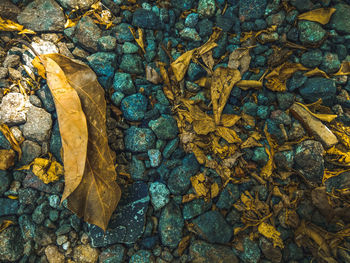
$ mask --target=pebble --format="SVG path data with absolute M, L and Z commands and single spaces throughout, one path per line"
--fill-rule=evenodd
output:
M 326 51 L 323 57 L 322 62 L 320 66 L 320 69 L 324 71 L 328 74 L 334 73 L 338 71 L 340 68 L 341 63 L 340 62 L 337 54 L 331 53 Z
M 178 129 L 176 121 L 172 116 L 164 114 L 161 114 L 163 115 L 159 118 L 155 120 L 151 120 L 148 125 L 156 135 L 158 139 L 165 140 L 173 139 L 177 136 L 178 132 Z
M 144 70 L 144 69 L 141 57 L 139 55 L 133 54 L 124 54 L 122 57 L 121 64 L 120 62 L 119 68 L 125 72 L 127 73 L 134 74 L 143 74 Z
M 89 8 L 94 2 L 94 0 L 57 0 L 62 6 L 63 7 L 67 9 L 74 9 L 85 10 L 89 9 Z
M 0 260 L 3 262 L 9 261 L 11 262 L 15 262 L 20 259 L 23 253 L 23 246 L 24 242 L 21 235 L 20 229 L 17 227 L 10 227 L 0 232 Z
M 141 9 L 137 9 L 133 14 L 132 20 L 132 24 L 137 27 L 139 27 L 147 29 L 158 29 L 160 28 L 160 24 L 159 17 L 153 11 L 139 8 Z
M 194 263 L 207 263 L 218 262 L 233 263 L 237 263 L 239 262 L 236 256 L 230 248 L 226 246 L 219 245 L 207 243 L 207 242 L 199 240 L 194 240 L 196 241 L 192 242 L 189 248 L 189 253 L 191 257 L 191 262 Z
M 207 18 L 211 17 L 215 14 L 216 8 L 215 1 L 213 0 L 199 0 L 198 5 L 197 11 L 199 15 L 200 18 Z
M 2 216 L 13 215 L 17 214 L 19 204 L 18 200 L 6 198 L 0 198 L 0 217 Z
M 131 95 L 124 98 L 121 103 L 121 109 L 125 118 L 130 121 L 139 121 L 143 119 L 145 115 L 145 113 L 147 109 L 148 101 L 146 97 L 140 93 L 136 93 L 136 94 Z
M 64 254 L 63 254 L 58 250 L 57 246 L 53 245 L 50 245 L 45 248 L 45 254 L 49 263 L 63 263 L 65 262 L 65 258 Z
M 147 251 L 148 250 L 139 250 L 134 254 L 133 254 L 129 262 L 130 263 L 153 263 L 155 262 L 151 252 Z
M 98 256 L 99 254 L 97 249 L 90 246 L 91 245 L 85 244 L 87 245 L 79 245 L 73 248 L 73 259 L 76 261 L 74 262 L 89 263 L 96 263 L 98 259 Z
M 318 49 L 312 49 L 302 54 L 301 59 L 301 63 L 306 67 L 313 68 L 318 67 L 321 63 L 323 58 L 322 53 L 322 51 Z
M 169 199 L 170 193 L 170 192 L 166 185 L 160 182 L 153 182 L 155 183 L 151 183 L 149 187 L 149 191 L 151 198 L 151 202 L 155 210 L 159 210 L 169 203 L 170 197 Z
M 200 199 L 195 199 L 189 202 L 184 204 L 183 207 L 182 211 L 183 217 L 185 220 L 189 220 L 193 218 L 202 214 L 210 209 L 212 205 L 212 200 L 206 201 L 202 198 L 198 198 Z
M 239 3 L 239 12 L 240 20 L 243 21 L 254 20 L 260 18 L 264 13 L 267 2 L 266 0 L 240 0 Z
M 29 108 L 31 104 L 27 101 L 26 101 L 24 96 L 20 93 L 9 93 L 3 97 L 0 106 L 0 122 L 4 123 L 10 126 L 22 124 L 26 122 L 27 115 L 28 109 Z
M 148 150 L 148 155 L 151 167 L 158 167 L 161 163 L 161 159 L 162 161 L 161 156 L 162 158 L 161 152 L 157 149 L 152 149 Z
M 243 241 L 243 246 L 244 250 L 239 256 L 241 260 L 245 263 L 258 263 L 260 259 L 261 253 L 261 252 L 258 245 L 254 242 L 249 239 L 249 237 L 245 237 Z
M 143 161 L 137 158 L 137 156 L 133 155 L 131 160 L 130 167 L 129 171 L 132 179 L 137 180 L 147 180 L 148 178 L 145 172 L 146 170 L 145 165 Z
M 112 51 L 116 48 L 117 44 L 117 41 L 115 37 L 111 36 L 102 36 L 102 37 L 98 39 L 97 45 L 99 50 L 102 51 L 109 52 L 107 51 Z
M 105 89 L 109 88 L 109 87 L 112 82 L 114 74 L 114 72 L 117 62 L 117 55 L 111 52 L 98 52 L 93 54 L 86 58 L 89 64 L 89 65 L 94 71 L 97 75 L 100 83 Z
M 0 170 L 0 195 L 3 195 L 8 189 L 11 183 L 12 179 L 12 177 L 8 171 Z
M 122 50 L 124 54 L 130 54 L 137 53 L 139 49 L 139 47 L 138 46 L 134 44 L 129 42 L 125 42 L 122 47 Z
M 131 95 L 135 93 L 136 91 L 136 90 L 134 85 L 130 74 L 121 72 L 116 72 L 114 76 L 113 83 L 113 89 L 118 92 L 120 92 L 126 95 Z
M 348 5 L 344 3 L 339 3 L 334 6 L 336 10 L 334 14 L 333 14 L 329 23 L 331 27 L 337 31 L 338 32 L 344 34 L 349 34 L 350 32 L 350 5 Z
M 302 20 L 298 22 L 298 29 L 300 33 L 300 40 L 303 45 L 316 45 L 323 41 L 326 35 L 326 32 L 319 23 L 314 22 L 305 20 Z
M 334 99 L 336 92 L 336 87 L 335 83 L 332 79 L 328 79 L 320 77 L 311 77 L 306 80 L 303 86 L 299 89 L 300 93 L 301 96 L 309 103 L 317 101 L 320 97 L 322 99 L 323 103 L 327 104 L 331 104 Z
M 180 31 L 180 36 L 185 40 L 196 41 L 200 41 L 201 39 L 201 38 L 195 28 L 194 28 L 187 27 Z
M 154 148 L 156 139 L 154 134 L 151 129 L 145 128 L 138 128 L 134 126 L 132 126 L 125 131 L 125 135 L 124 140 L 126 149 L 132 152 L 147 152 L 147 150 Z
M 88 16 L 83 16 L 79 21 L 77 25 L 75 26 L 73 30 L 74 34 L 73 34 L 76 39 L 76 41 L 86 49 L 92 52 L 96 52 L 98 49 L 98 42 L 101 36 L 102 32 L 98 26 L 94 23 L 92 18 Z

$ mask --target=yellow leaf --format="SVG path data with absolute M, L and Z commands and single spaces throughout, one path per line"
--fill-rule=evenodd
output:
M 336 156 L 332 159 L 332 160 L 348 166 L 350 165 L 350 152 L 344 152 L 338 149 L 334 146 L 332 147 L 326 151 L 328 153 L 326 154 L 334 155 Z
M 241 117 L 242 116 L 231 114 L 223 114 L 221 117 L 221 125 L 225 127 L 230 127 L 236 124 L 236 123 Z
M 175 76 L 177 81 L 180 82 L 184 77 L 186 73 L 193 55 L 195 51 L 195 49 L 188 51 L 183 54 L 179 57 L 173 62 L 171 63 L 171 67 Z
M 207 42 L 200 47 L 196 49 L 196 55 L 199 57 L 214 48 L 218 45 L 216 42 L 221 34 L 222 30 L 221 28 L 215 27 L 214 26 L 212 35 L 210 37 Z
M 339 70 L 334 74 L 333 74 L 334 76 L 343 75 L 349 75 L 350 73 L 350 61 L 343 61 L 341 64 L 341 66 Z
M 335 8 L 318 8 L 305 13 L 299 15 L 298 18 L 300 20 L 305 20 L 317 22 L 323 25 L 327 24 L 329 21 L 332 15 L 336 10 Z
M 141 28 L 138 28 L 138 36 L 137 38 L 136 33 L 134 29 L 135 28 L 133 28 L 129 26 L 129 30 L 130 30 L 135 40 L 140 47 L 144 53 L 144 54 L 146 53 L 144 45 L 143 32 Z
M 239 67 L 241 75 L 243 75 L 249 68 L 251 58 L 249 54 L 249 52 L 250 48 L 249 48 L 243 47 L 245 48 L 238 48 L 236 49 L 230 54 L 227 68 L 238 69 Z
M 15 156 L 16 156 L 15 152 L 11 149 L 7 150 L 8 149 L 0 149 L 0 170 L 6 170 L 14 165 L 15 161 Z
M 184 237 L 183 237 L 179 243 L 178 246 L 178 254 L 181 256 L 188 246 L 189 246 L 191 237 L 192 236 L 188 235 Z
M 21 25 L 14 22 L 8 19 L 3 19 L 0 15 L 0 31 L 11 31 L 9 32 L 15 31 L 19 31 L 18 35 L 19 34 L 36 34 L 34 31 L 26 29 Z
M 301 103 L 297 102 L 294 102 L 297 104 L 301 106 L 313 116 L 323 121 L 330 122 L 332 122 L 336 117 L 337 119 L 338 115 L 332 114 L 317 114 L 310 111 L 308 107 Z
M 255 147 L 260 147 L 263 145 L 257 141 L 260 140 L 261 136 L 258 132 L 253 132 L 253 133 L 247 140 L 243 142 L 240 146 L 241 149 Z
M 263 87 L 263 83 L 262 81 L 250 80 L 241 80 L 236 83 L 236 86 L 244 90 L 246 90 L 250 88 L 256 88 L 254 89 L 261 88 Z
M 323 71 L 316 67 L 316 68 L 313 69 L 305 73 L 304 72 L 304 76 L 310 77 L 315 76 L 321 76 L 325 78 L 329 78 L 329 76 Z
M 212 184 L 210 188 L 210 197 L 212 198 L 216 198 L 214 197 L 218 196 L 219 192 L 219 187 L 217 183 L 216 182 Z
M 216 130 L 216 133 L 221 137 L 224 139 L 229 143 L 240 143 L 242 142 L 238 135 L 236 133 L 233 129 L 225 128 L 227 127 L 218 126 Z
M 218 67 L 214 72 L 212 81 L 211 86 L 211 102 L 212 100 L 214 118 L 216 125 L 219 125 L 221 119 L 221 115 L 223 110 L 230 95 L 230 93 L 233 87 L 241 78 L 240 72 L 236 69 L 232 69 L 228 68 Z
M 66 28 L 64 29 L 69 28 L 76 26 L 79 20 L 75 20 L 77 19 L 73 20 L 68 18 L 64 26 Z
M 216 128 L 215 124 L 213 120 L 209 120 L 203 119 L 205 120 L 194 120 L 192 124 L 193 126 L 194 131 L 199 135 L 206 135 L 211 132 L 215 131 Z
M 191 149 L 195 156 L 197 160 L 200 164 L 205 164 L 206 160 L 207 159 L 205 154 L 203 152 L 199 147 L 192 143 L 190 143 L 190 145 Z
M 331 126 L 332 131 L 346 148 L 350 150 L 350 127 L 346 126 L 346 128 L 342 123 L 338 122 Z
M 190 178 L 192 186 L 197 194 L 199 196 L 203 196 L 203 197 L 207 196 L 209 189 L 205 186 L 206 179 L 205 175 L 202 173 L 200 173 Z
M 209 51 L 209 52 L 202 54 L 201 57 L 204 63 L 209 69 L 212 73 L 212 69 L 214 65 L 214 60 L 212 55 L 212 51 Z
M 6 196 L 10 199 L 14 200 L 18 199 L 18 196 L 10 195 Z
M 265 178 L 270 177 L 272 174 L 274 166 L 272 154 L 270 150 L 266 147 L 265 146 L 265 150 L 269 157 L 269 159 L 265 166 L 261 169 L 261 176 Z
M 322 184 L 323 183 L 329 179 L 333 177 L 335 177 L 341 174 L 342 173 L 350 171 L 350 169 L 341 169 L 333 170 L 325 169 L 324 172 L 322 180 Z
M 277 247 L 284 248 L 283 241 L 280 236 L 282 234 L 276 230 L 273 226 L 264 222 L 262 222 L 258 227 L 258 229 L 259 233 L 263 235 L 267 238 L 272 239 L 274 247 L 279 246 Z
M 15 223 L 14 222 L 10 220 L 3 220 L 1 224 L 0 225 L 0 232 L 1 232 L 7 228 L 11 225 Z
M 6 124 L 0 124 L 0 130 L 5 137 L 10 143 L 13 150 L 15 150 L 18 154 L 19 161 L 20 160 L 22 155 L 22 151 L 20 146 L 13 134 L 9 128 Z

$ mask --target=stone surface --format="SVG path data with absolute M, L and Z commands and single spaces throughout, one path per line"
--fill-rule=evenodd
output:
M 322 41 L 325 37 L 326 36 L 326 32 L 319 23 L 314 22 L 310 21 L 302 20 L 298 22 L 298 29 L 300 33 L 300 40 L 303 45 L 316 45 Z
M 125 248 L 121 245 L 117 245 L 119 244 L 106 248 L 108 249 L 103 250 L 101 254 L 99 256 L 99 262 L 104 263 L 122 263 L 125 250 Z
M 219 245 L 210 244 L 200 240 L 194 240 L 196 241 L 192 242 L 189 248 L 189 253 L 191 257 L 191 262 L 194 263 L 210 263 L 214 262 L 219 263 L 237 263 L 239 262 L 236 256 L 230 248 L 225 246 Z
M 20 259 L 23 253 L 23 241 L 20 230 L 18 227 L 10 227 L 0 232 L 0 261 L 5 262 L 9 261 L 11 262 L 15 262 Z
M 136 91 L 130 74 L 125 73 L 121 72 L 116 72 L 114 76 L 113 85 L 113 89 L 126 95 L 130 95 L 135 93 Z
M 173 139 L 177 136 L 178 132 L 178 129 L 176 121 L 173 117 L 169 115 L 163 114 L 161 117 L 155 120 L 151 120 L 149 123 L 149 126 L 153 131 L 156 135 L 158 139 L 164 140 Z
M 99 253 L 97 249 L 92 247 L 91 248 L 89 244 L 84 245 L 83 243 L 83 245 L 79 245 L 74 248 L 73 253 L 73 260 L 74 258 L 75 262 L 88 263 L 93 263 L 97 262 Z
M 230 183 L 226 185 L 226 186 L 222 191 L 219 196 L 219 198 L 216 204 L 217 207 L 221 209 L 225 209 L 229 210 L 233 205 L 239 198 L 240 197 L 240 193 L 238 187 L 238 186 L 239 185 Z
M 94 2 L 94 0 L 58 0 L 58 1 L 62 6 L 63 7 L 67 9 L 72 9 L 87 10 Z
M 239 3 L 239 13 L 240 19 L 241 21 L 252 20 L 259 18 L 264 14 L 264 12 L 267 2 L 266 0 L 240 0 Z
M 201 39 L 201 38 L 196 30 L 197 29 L 187 27 L 180 31 L 180 35 L 184 40 L 195 41 L 200 41 Z
M 156 149 L 151 149 L 147 151 L 151 167 L 157 167 L 161 164 L 162 158 L 162 156 L 160 150 Z
M 333 14 L 329 23 L 331 27 L 339 32 L 339 33 L 348 34 L 350 33 L 350 5 L 348 5 L 344 3 L 340 3 L 334 6 L 334 7 L 337 11 Z
M 129 262 L 130 263 L 154 263 L 154 259 L 152 253 L 146 250 L 139 250 L 134 254 L 133 254 Z
M 65 258 L 63 254 L 58 250 L 57 246 L 53 245 L 50 245 L 45 248 L 45 254 L 47 259 L 49 263 L 63 263 L 65 262 Z
M 313 49 L 311 50 L 306 52 L 302 54 L 301 59 L 301 63 L 306 67 L 313 68 L 317 67 L 321 64 L 323 56 L 322 55 L 322 51 L 318 49 Z
M 136 93 L 136 94 L 131 95 L 124 98 L 121 103 L 121 109 L 125 118 L 130 121 L 139 121 L 143 119 L 146 111 L 147 109 L 148 101 L 146 97 L 140 93 Z
M 119 68 L 124 71 L 128 73 L 135 74 L 142 74 L 144 71 L 144 69 L 141 57 L 139 55 L 135 54 L 124 54 L 121 61 Z
M 132 152 L 145 152 L 149 149 L 150 149 L 154 148 L 156 139 L 154 134 L 151 129 L 145 128 L 138 128 L 134 126 L 133 126 L 126 130 L 124 140 L 126 149 Z
M 340 68 L 341 63 L 340 62 L 337 54 L 329 52 L 325 52 L 324 56 L 323 57 L 322 62 L 320 66 L 320 69 L 326 72 L 327 74 L 336 73 Z
M 41 146 L 35 142 L 29 140 L 25 140 L 22 144 L 21 146 L 22 150 L 22 157 L 20 161 L 19 162 L 19 166 L 27 165 L 33 161 L 33 160 L 41 155 Z
M 243 241 L 243 245 L 244 251 L 239 256 L 241 260 L 245 263 L 258 263 L 260 259 L 261 253 L 258 245 L 254 242 L 249 239 L 249 237 L 245 237 Z
M 52 126 L 52 121 L 50 113 L 46 112 L 44 109 L 33 106 L 29 108 L 27 115 L 27 120 L 25 124 L 23 126 L 23 134 L 26 139 L 34 141 L 40 143 L 49 139 Z
M 138 9 L 133 13 L 132 24 L 135 26 L 147 29 L 158 29 L 160 28 L 160 24 L 159 17 L 153 11 L 139 8 L 141 9 Z
M 169 201 L 170 199 L 170 192 L 166 185 L 160 182 L 152 182 L 149 187 L 149 191 L 151 198 L 151 202 L 155 210 L 158 210 L 165 206 Z
M 97 75 L 100 83 L 105 89 L 108 89 L 112 82 L 113 77 L 114 75 L 114 71 L 117 65 L 117 55 L 111 52 L 97 52 L 86 58 L 89 64 L 89 65 L 94 71 Z
M 215 14 L 216 8 L 215 1 L 213 0 L 199 0 L 198 5 L 198 10 L 197 8 L 198 13 L 201 18 L 210 17 L 211 17 Z
M 33 30 L 37 32 L 50 31 L 63 31 L 65 22 L 65 18 L 62 10 L 58 4 L 53 0 L 35 0 L 26 6 L 24 9 L 17 17 L 18 22 L 22 25 L 29 29 Z
M 13 166 L 15 164 L 15 160 L 16 154 L 12 149 L 0 149 L 0 170 L 6 170 Z
M 197 216 L 202 214 L 207 211 L 211 208 L 212 204 L 211 200 L 207 201 L 206 201 L 202 198 L 198 198 L 184 204 L 182 209 L 183 217 L 186 221 L 187 220 L 191 219 Z
M 321 98 L 324 103 L 328 105 L 331 104 L 335 97 L 336 92 L 336 88 L 335 83 L 332 79 L 328 79 L 320 77 L 312 77 L 307 79 L 303 86 L 299 90 L 302 97 L 308 102 L 314 102 Z
M 101 36 L 101 31 L 97 25 L 93 22 L 93 19 L 88 16 L 83 16 L 79 21 L 75 28 L 74 35 L 77 38 L 77 42 L 85 48 L 90 51 L 92 51 L 96 52 L 97 50 L 98 41 Z
M 11 183 L 12 179 L 12 177 L 9 172 L 4 170 L 0 170 L 0 195 L 4 194 L 8 189 Z
M 28 101 L 26 101 L 24 96 L 20 93 L 10 93 L 5 96 L 2 99 L 0 106 L 0 122 L 4 123 L 10 126 L 21 124 L 25 123 L 27 117 L 27 113 L 28 109 L 31 105 Z
M 143 234 L 146 219 L 145 217 L 149 202 L 148 188 L 147 184 L 140 182 L 135 182 L 124 191 L 121 199 L 115 212 L 108 226 L 106 233 L 101 229 L 94 225 L 90 225 L 89 232 L 93 247 L 101 247 L 118 243 L 132 244 L 136 242 L 136 240 Z
M 0 217 L 3 216 L 12 215 L 17 214 L 19 203 L 18 205 L 18 200 L 11 199 L 7 198 L 0 198 Z

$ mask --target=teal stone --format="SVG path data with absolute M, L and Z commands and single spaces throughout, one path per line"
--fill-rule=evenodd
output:
M 332 16 L 329 25 L 338 32 L 342 34 L 350 34 L 350 5 L 348 5 L 344 3 L 340 3 L 333 6 L 336 10 Z
M 147 109 L 148 101 L 146 97 L 140 93 L 135 93 L 137 94 L 134 94 L 124 98 L 121 103 L 121 110 L 123 113 L 123 115 L 127 120 L 132 121 L 139 121 L 143 119 L 146 111 Z
M 141 57 L 135 54 L 124 54 L 122 58 L 121 64 L 120 64 L 119 68 L 125 72 L 132 74 L 142 74 L 144 71 L 143 65 Z
M 222 191 L 219 196 L 219 198 L 216 204 L 216 206 L 220 209 L 224 209 L 229 210 L 233 205 L 239 198 L 240 196 L 240 192 L 237 184 L 228 183 L 226 186 Z
M 340 68 L 341 64 L 341 62 L 340 62 L 337 54 L 329 52 L 325 52 L 322 62 L 320 66 L 320 69 L 324 71 L 328 74 L 336 73 Z
M 321 64 L 323 57 L 322 51 L 318 49 L 313 49 L 311 50 L 306 52 L 302 54 L 301 59 L 301 64 L 302 64 L 306 67 L 313 68 L 317 67 Z
M 97 52 L 87 57 L 87 61 L 88 61 L 90 67 L 92 68 L 99 78 L 98 78 L 101 85 L 106 89 L 110 86 L 113 78 L 115 69 L 117 65 L 117 58 L 115 53 L 109 52 Z
M 152 253 L 146 250 L 139 250 L 134 254 L 133 254 L 129 262 L 130 263 L 152 263 L 154 262 L 153 258 Z
M 138 46 L 134 44 L 129 42 L 125 42 L 122 47 L 122 50 L 124 54 L 130 54 L 137 53 L 139 49 L 139 47 Z
M 232 249 L 230 247 L 216 244 L 211 244 L 201 240 L 196 240 L 190 243 L 189 252 L 191 259 L 191 263 L 212 263 L 216 262 L 229 263 L 237 263 L 238 260 Z
M 202 214 L 210 209 L 212 205 L 212 200 L 206 201 L 202 198 L 198 198 L 200 199 L 195 199 L 189 202 L 184 204 L 182 209 L 183 217 L 185 220 L 189 220 L 193 218 Z
M 114 76 L 113 82 L 113 86 L 112 86 L 114 90 L 122 93 L 126 95 L 131 95 L 135 93 L 136 91 L 135 87 L 134 85 L 130 74 L 121 72 L 116 72 Z
M 300 33 L 300 40 L 303 45 L 316 45 L 320 43 L 326 36 L 326 30 L 324 30 L 320 24 L 315 22 L 302 20 L 298 22 L 298 29 Z
M 122 101 L 125 96 L 122 92 L 117 91 L 113 93 L 111 97 L 111 100 L 114 105 L 118 107 L 119 107 Z
M 113 28 L 113 29 L 115 32 L 116 38 L 119 43 L 123 43 L 127 41 L 133 41 L 134 39 L 134 38 L 129 28 L 131 25 L 126 23 L 122 23 Z
M 107 248 L 108 249 L 103 250 L 99 256 L 99 262 L 102 263 L 122 263 L 125 251 L 125 248 L 121 245 L 117 244 Z
M 261 253 L 258 244 L 257 244 L 249 239 L 249 237 L 245 237 L 243 241 L 243 244 L 244 250 L 239 256 L 244 263 L 258 263 L 260 259 Z
M 185 40 L 196 41 L 200 41 L 201 39 L 201 38 L 195 28 L 194 28 L 187 27 L 182 30 L 181 30 L 179 34 L 180 34 L 181 38 Z
M 98 44 L 98 49 L 101 51 L 113 51 L 116 47 L 116 41 L 117 41 L 115 37 L 111 36 L 102 36 L 102 37 L 98 39 L 97 46 Z
M 154 148 L 155 144 L 156 138 L 154 134 L 151 129 L 145 128 L 138 128 L 134 126 L 131 127 L 125 131 L 125 135 L 124 139 L 125 145 L 126 150 L 133 152 L 147 152 L 148 149 L 150 149 Z
M 148 155 L 150 162 L 150 166 L 153 167 L 158 167 L 160 165 L 161 161 L 161 152 L 157 149 L 151 149 L 149 150 L 148 151 Z
M 197 11 L 198 13 L 200 18 L 207 18 L 211 17 L 215 14 L 216 8 L 215 0 L 199 0 L 198 5 Z
M 269 158 L 268 153 L 267 155 L 266 151 L 264 147 L 256 147 L 254 150 L 252 160 L 257 163 L 261 166 L 264 166 L 267 162 Z
M 171 116 L 170 115 L 162 114 L 163 115 L 159 118 L 155 120 L 151 120 L 148 125 L 156 135 L 158 139 L 165 140 L 173 139 L 177 136 L 178 132 L 178 129 L 176 120 Z
M 151 198 L 151 202 L 155 210 L 158 210 L 162 208 L 169 203 L 170 197 L 170 192 L 166 185 L 160 182 L 152 182 L 149 187 L 149 191 Z

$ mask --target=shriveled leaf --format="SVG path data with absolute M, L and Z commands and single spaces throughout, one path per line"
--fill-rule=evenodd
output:
M 254 88 L 256 89 L 261 88 L 263 87 L 263 83 L 262 81 L 250 80 L 241 80 L 236 83 L 236 86 L 244 90 L 248 90 L 250 88 Z
M 334 123 L 336 124 L 331 125 L 332 132 L 335 134 L 342 144 L 350 150 L 350 127 L 346 126 L 339 122 Z
M 197 194 L 198 196 L 202 196 L 205 197 L 208 193 L 209 189 L 207 188 L 205 184 L 206 180 L 206 176 L 202 173 L 200 173 L 196 175 L 191 177 L 190 180 L 193 188 Z
M 216 182 L 214 183 L 210 186 L 210 196 L 211 198 L 215 198 L 217 195 L 218 197 L 219 191 L 220 190 L 218 185 Z
M 234 130 L 225 127 L 219 126 L 218 126 L 216 130 L 217 134 L 224 139 L 229 143 L 241 143 L 241 140 Z
M 321 114 L 313 113 L 312 111 L 308 110 L 310 109 L 305 105 L 301 103 L 297 102 L 295 103 L 301 106 L 310 113 L 310 114 L 318 119 L 323 120 L 321 121 L 332 122 L 336 117 L 337 119 L 338 115 L 332 114 Z
M 283 241 L 280 236 L 282 234 L 276 230 L 273 226 L 267 223 L 263 222 L 258 226 L 258 229 L 259 233 L 263 235 L 267 238 L 272 239 L 274 247 L 279 246 L 277 247 L 284 248 Z
M 84 164 L 83 175 L 78 185 L 73 192 L 68 195 L 68 208 L 88 222 L 96 225 L 106 230 L 110 218 L 120 199 L 121 193 L 120 189 L 116 182 L 116 173 L 113 162 L 113 158 L 109 149 L 106 128 L 106 103 L 103 88 L 99 85 L 95 73 L 86 65 L 75 62 L 68 58 L 58 54 L 51 54 L 49 55 L 44 55 L 48 61 L 53 60 L 56 64 L 51 66 L 51 70 L 46 69 L 47 75 L 47 79 L 50 89 L 59 89 L 62 84 L 56 81 L 59 75 L 62 80 L 64 75 L 69 85 L 74 88 L 80 99 L 88 130 L 88 141 Z M 70 141 L 73 134 L 71 130 L 62 130 L 61 119 L 68 117 L 58 114 L 58 118 L 62 140 L 66 140 Z M 64 149 L 64 154 L 65 179 L 67 178 L 66 153 L 68 158 L 74 158 L 76 163 L 85 156 L 73 156 Z M 71 174 L 69 170 L 70 177 L 64 186 L 67 187 L 67 183 L 77 183 L 76 174 Z M 56 96 L 54 96 L 56 106 L 62 102 Z M 62 93 L 66 90 L 61 88 Z M 65 106 L 71 108 L 70 104 Z
M 167 70 L 165 68 L 165 63 L 163 62 L 157 62 L 157 66 L 159 67 L 160 73 L 164 83 L 169 89 L 170 87 L 170 81 Z
M 194 120 L 192 124 L 193 124 L 193 128 L 195 132 L 199 135 L 206 135 L 211 132 L 214 132 L 216 128 L 215 124 L 213 120 L 209 120 L 203 119 L 205 120 Z
M 200 47 L 196 49 L 196 53 L 198 57 L 208 52 L 214 48 L 218 45 L 216 42 L 219 38 L 221 34 L 222 30 L 221 28 L 215 27 L 214 26 L 212 35 L 210 37 L 207 42 Z
M 20 146 L 13 134 L 9 128 L 6 124 L 0 124 L 0 130 L 5 137 L 10 143 L 13 150 L 15 150 L 18 154 L 19 157 L 17 158 L 20 160 L 22 155 L 22 151 Z
M 341 174 L 342 173 L 350 171 L 350 169 L 341 169 L 333 170 L 325 169 L 324 172 L 322 180 L 322 184 L 323 183 L 329 179 L 333 177 L 335 177 Z
M 339 70 L 334 74 L 332 74 L 336 76 L 341 75 L 349 75 L 350 73 L 350 61 L 343 61 L 341 64 L 341 66 Z
M 134 28 L 130 27 L 129 28 L 129 29 L 131 32 L 136 42 L 140 47 L 144 53 L 144 54 L 146 53 L 145 49 L 144 44 L 143 32 L 141 28 L 138 28 L 137 32 L 138 36 L 137 36 Z
M 232 69 L 228 68 L 218 67 L 214 72 L 212 81 L 211 86 L 211 97 L 213 108 L 214 118 L 216 125 L 219 125 L 221 119 L 221 115 L 224 108 L 229 97 L 231 91 L 233 87 L 241 78 L 240 72 L 236 69 Z
M 171 67 L 175 76 L 177 81 L 180 82 L 184 77 L 186 73 L 193 55 L 196 50 L 194 49 L 184 53 L 173 62 L 171 63 Z
M 221 125 L 225 127 L 230 127 L 236 124 L 236 123 L 241 117 L 242 116 L 231 114 L 222 114 L 221 119 Z
M 181 256 L 188 246 L 189 246 L 191 237 L 192 236 L 188 235 L 184 237 L 183 237 L 179 243 L 178 248 L 178 254 Z
M 199 197 L 198 196 L 197 194 L 189 193 L 191 194 L 187 194 L 183 195 L 182 199 L 182 203 L 186 203 L 191 201 Z
M 11 225 L 15 223 L 14 222 L 10 220 L 3 220 L 1 224 L 0 225 L 0 232 L 1 232 L 7 228 Z
M 235 69 L 239 69 L 242 76 L 249 68 L 249 66 L 251 59 L 249 52 L 250 48 L 244 48 L 246 47 L 242 48 L 238 48 L 231 53 L 229 57 L 228 68 Z
M 202 54 L 201 57 L 204 63 L 209 69 L 210 70 L 212 70 L 214 65 L 214 60 L 212 55 L 212 51 L 209 51 L 209 52 Z
M 230 156 L 222 161 L 222 166 L 230 168 L 232 168 L 236 162 L 239 157 L 243 155 L 243 153 L 236 151 L 238 152 L 234 152 L 233 155 Z
M 23 26 L 8 19 L 3 19 L 0 15 L 0 31 L 8 31 L 12 32 L 15 31 L 19 31 L 18 35 L 19 34 L 37 34 L 33 31 L 28 29 L 24 29 L 24 27 Z
M 334 161 L 335 161 L 347 166 L 350 166 L 350 152 L 343 152 L 343 151 L 338 149 L 334 146 L 332 147 L 326 151 L 327 153 L 328 154 L 334 156 L 331 158 L 333 162 Z
M 207 159 L 205 154 L 204 153 L 198 146 L 193 143 L 190 143 L 190 147 L 197 160 L 200 164 L 205 164 L 206 160 Z
M 154 84 L 158 84 L 161 83 L 162 79 L 161 78 L 155 69 L 147 65 L 146 68 L 146 79 L 150 82 Z
M 257 141 L 260 140 L 261 136 L 262 135 L 257 132 L 255 132 L 249 136 L 247 140 L 243 142 L 240 146 L 241 149 L 255 147 L 260 147 L 263 145 Z
M 317 67 L 313 69 L 305 73 L 304 72 L 304 76 L 310 77 L 315 76 L 321 76 L 325 78 L 329 78 L 329 76 L 324 71 L 319 69 L 319 67 L 318 69 Z
M 10 195 L 6 196 L 10 199 L 14 200 L 18 199 L 18 196 Z
M 332 15 L 336 10 L 335 8 L 318 8 L 305 13 L 299 15 L 298 18 L 300 20 L 305 20 L 317 22 L 323 25 L 327 24 L 329 22 Z
M 12 149 L 6 150 L 8 149 L 0 149 L 0 170 L 6 170 L 13 166 L 15 161 L 15 153 Z

